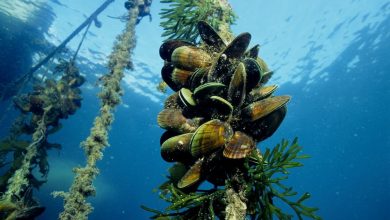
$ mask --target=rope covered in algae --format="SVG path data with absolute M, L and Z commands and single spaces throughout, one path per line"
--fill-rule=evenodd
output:
M 38 153 L 38 149 L 43 140 L 46 138 L 46 133 L 47 127 L 45 122 L 46 114 L 51 108 L 46 108 L 41 118 L 38 123 L 38 125 L 33 134 L 31 143 L 26 149 L 26 153 L 21 166 L 8 181 L 8 185 L 7 190 L 2 197 L 1 200 L 6 201 L 15 202 L 14 199 L 23 199 L 23 194 L 27 188 L 30 184 L 29 180 L 28 175 L 31 174 L 32 168 L 32 164 L 33 160 L 37 157 Z
M 85 167 L 79 167 L 74 169 L 76 176 L 68 192 L 53 192 L 54 197 L 59 196 L 64 197 L 64 211 L 60 214 L 59 219 L 64 220 L 71 220 L 69 219 L 82 220 L 87 219 L 89 214 L 93 211 L 92 205 L 86 201 L 88 197 L 95 195 L 96 191 L 93 185 L 93 181 L 100 172 L 96 165 L 97 161 L 101 160 L 103 156 L 103 151 L 108 145 L 108 132 L 114 118 L 112 111 L 121 101 L 122 90 L 120 87 L 120 82 L 124 75 L 124 70 L 131 60 L 131 53 L 135 47 L 136 43 L 135 34 L 135 29 L 138 12 L 138 4 L 129 10 L 129 19 L 124 30 L 117 38 L 112 52 L 110 56 L 108 65 L 110 72 L 102 78 L 103 82 L 103 87 L 99 95 L 101 102 L 100 114 L 95 119 L 90 134 L 82 144 L 87 158 L 87 163 Z

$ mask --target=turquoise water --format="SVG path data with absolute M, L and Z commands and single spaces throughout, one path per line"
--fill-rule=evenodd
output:
M 262 149 L 273 146 L 283 138 L 291 139 L 297 136 L 304 148 L 304 153 L 313 156 L 305 162 L 305 167 L 294 170 L 286 182 L 301 193 L 308 191 L 313 195 L 307 204 L 320 208 L 319 215 L 326 219 L 388 219 L 387 207 L 390 202 L 390 115 L 390 88 L 390 2 L 377 0 L 315 2 L 308 0 L 296 2 L 281 0 L 277 1 L 231 0 L 231 5 L 239 17 L 232 30 L 237 34 L 246 31 L 252 34 L 251 46 L 257 43 L 261 45 L 260 54 L 276 72 L 269 84 L 279 84 L 278 94 L 288 94 L 293 97 L 288 106 L 288 114 L 278 131 L 270 138 L 258 145 Z M 156 0 L 152 6 L 152 23 L 144 18 L 137 27 L 137 47 L 134 53 L 135 71 L 126 73 L 123 84 L 125 91 L 122 104 L 115 113 L 115 120 L 110 135 L 110 146 L 104 153 L 104 158 L 99 164 L 101 172 L 96 181 L 97 195 L 91 201 L 95 208 L 89 219 L 146 219 L 151 215 L 139 208 L 141 204 L 160 209 L 166 206 L 152 190 L 164 181 L 168 164 L 160 158 L 159 141 L 162 130 L 157 126 L 156 116 L 162 108 L 162 102 L 168 94 L 161 94 L 155 88 L 160 76 L 160 69 L 163 63 L 158 54 L 158 49 L 162 41 L 158 13 L 163 6 Z M 82 108 L 74 115 L 63 121 L 63 129 L 49 138 L 51 142 L 61 143 L 62 151 L 53 150 L 49 152 L 50 171 L 47 182 L 35 195 L 47 209 L 39 219 L 56 219 L 62 207 L 62 199 L 53 199 L 50 195 L 51 191 L 68 189 L 73 178 L 72 167 L 84 164 L 84 156 L 79 144 L 87 135 L 98 110 L 96 79 L 106 72 L 103 68 L 115 37 L 122 30 L 124 23 L 106 16 L 124 15 L 123 1 L 115 1 L 98 17 L 103 25 L 100 29 L 92 26 L 80 52 L 82 71 L 89 81 L 82 88 L 84 97 Z M 104 1 L 90 1 L 81 3 L 75 0 L 55 0 L 36 3 L 38 17 L 47 16 L 51 18 L 50 25 L 42 25 L 37 35 L 50 43 L 57 45 L 94 10 Z M 13 18 L 23 17 L 24 7 L 31 10 L 31 1 L 9 0 L 0 4 L 2 11 L 8 8 L 19 13 L 7 14 Z M 2 136 L 6 134 L 15 112 L 10 110 L 0 126 Z M 28 19 L 21 22 L 38 26 L 46 19 Z M 79 37 L 70 43 L 70 49 L 74 51 L 79 41 Z M 14 54 L 9 48 L 1 50 L 3 54 Z M 0 105 L 2 115 L 7 106 L 5 102 Z M 2 75 L 7 71 L 2 69 Z

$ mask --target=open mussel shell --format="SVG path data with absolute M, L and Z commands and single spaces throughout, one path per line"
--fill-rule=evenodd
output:
M 189 70 L 194 70 L 197 68 L 202 68 L 207 67 L 211 65 L 211 58 L 209 54 L 203 50 L 197 47 L 191 46 L 182 46 L 175 49 L 172 54 L 172 61 L 175 66 L 182 69 Z
M 196 106 L 196 102 L 193 98 L 193 94 L 190 90 L 186 88 L 181 88 L 179 92 L 179 97 L 181 101 L 184 105 L 188 107 L 192 107 Z
M 190 42 L 182 40 L 167 40 L 169 41 L 165 41 L 160 47 L 159 52 L 161 58 L 166 61 L 170 62 L 173 51 L 177 48 L 183 46 L 195 46 Z
M 246 84 L 247 78 L 246 80 L 247 75 L 246 73 L 244 64 L 240 62 L 235 71 L 231 79 L 228 90 L 228 99 L 232 104 L 238 108 L 242 105 L 245 99 L 246 93 Z
M 209 46 L 215 49 L 213 50 L 215 51 L 222 51 L 226 45 L 222 38 L 219 35 L 207 22 L 203 21 L 199 21 L 198 24 L 198 29 L 201 39 Z
M 261 68 L 255 59 L 249 58 L 248 58 L 243 61 L 244 63 L 247 75 L 247 87 L 248 91 L 252 90 L 261 80 L 262 76 L 262 72 Z
M 163 142 L 161 146 L 161 155 L 164 160 L 168 162 L 174 162 L 176 161 L 184 163 L 188 163 L 192 161 L 192 157 L 190 151 L 190 141 L 193 135 L 193 133 L 188 133 L 184 134 L 172 137 Z
M 223 151 L 223 155 L 227 158 L 232 159 L 240 159 L 244 158 L 248 156 L 252 150 L 252 149 L 256 147 L 256 144 L 252 138 L 244 133 L 245 132 L 236 131 L 233 136 L 232 138 L 226 146 Z
M 245 127 L 245 132 L 253 137 L 257 142 L 262 141 L 269 137 L 273 135 L 274 133 L 278 128 L 282 122 L 285 116 L 287 111 L 287 107 L 286 106 L 282 106 L 282 107 L 274 111 L 270 114 L 261 119 L 260 119 L 256 121 L 247 123 Z
M 201 180 L 201 175 L 203 160 L 203 158 L 202 158 L 198 160 L 197 160 L 193 166 L 189 169 L 177 184 L 178 188 L 185 188 L 190 186 L 196 183 Z
M 217 110 L 218 114 L 225 115 L 231 115 L 233 111 L 234 107 L 233 106 L 230 102 L 223 98 L 219 96 L 211 96 L 210 99 L 211 105 Z
M 223 90 L 225 87 L 225 85 L 221 83 L 211 82 L 210 83 L 206 83 L 201 85 L 194 90 L 194 97 L 197 99 L 201 99 L 201 100 L 213 95 L 216 95 L 223 91 Z
M 205 123 L 198 128 L 192 137 L 191 142 L 191 153 L 193 157 L 198 158 L 209 154 L 222 147 L 229 141 L 233 134 L 233 131 L 230 125 L 217 119 L 215 119 Z
M 181 110 L 177 109 L 164 109 L 158 114 L 157 121 L 160 127 L 164 129 L 171 130 L 180 133 L 189 133 L 194 132 L 197 128 L 197 126 L 196 121 L 189 119 L 185 118 L 182 113 Z
M 165 63 L 161 70 L 161 75 L 164 82 L 174 91 L 178 91 L 180 88 L 180 86 L 173 81 L 172 77 L 172 73 L 175 68 L 173 64 L 171 63 Z
M 275 111 L 286 104 L 290 99 L 290 96 L 284 95 L 286 96 L 276 96 L 257 101 L 244 108 L 242 111 L 242 117 L 251 121 L 254 121 L 264 117 Z
M 254 89 L 249 93 L 247 98 L 248 102 L 252 103 L 253 102 L 261 100 L 266 98 L 273 94 L 273 92 L 279 87 L 276 85 L 271 85 L 269 86 L 264 86 L 258 87 Z

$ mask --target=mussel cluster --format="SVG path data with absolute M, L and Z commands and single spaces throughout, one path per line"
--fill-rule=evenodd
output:
M 210 25 L 202 21 L 198 23 L 198 29 L 202 42 L 198 45 L 182 40 L 169 40 L 163 43 L 160 49 L 160 56 L 165 62 L 161 72 L 163 79 L 175 93 L 168 97 L 164 104 L 164 108 L 159 114 L 157 120 L 160 127 L 167 130 L 161 137 L 161 154 L 163 159 L 169 162 L 178 162 L 186 170 L 176 183 L 178 188 L 197 188 L 201 182 L 206 180 L 215 185 L 223 185 L 231 173 L 243 166 L 243 159 L 250 156 L 252 152 L 261 153 L 256 148 L 256 143 L 270 137 L 280 125 L 286 114 L 286 104 L 289 100 L 290 96 L 273 96 L 276 85 L 266 86 L 264 85 L 272 75 L 264 61 L 258 57 L 259 44 L 247 50 L 252 36 L 248 33 L 243 33 L 239 35 L 230 42 L 226 42 Z
M 34 86 L 34 90 L 30 93 L 17 96 L 13 100 L 16 107 L 24 113 L 32 112 L 32 126 L 44 113 L 45 109 L 49 109 L 46 114 L 47 115 L 46 124 L 54 126 L 58 124 L 59 120 L 75 113 L 77 109 L 81 106 L 81 91 L 79 88 L 85 81 L 84 77 L 80 75 L 78 69 L 73 64 L 69 64 L 65 70 L 64 68 L 65 73 L 60 80 L 46 79 L 43 84 L 38 84 Z

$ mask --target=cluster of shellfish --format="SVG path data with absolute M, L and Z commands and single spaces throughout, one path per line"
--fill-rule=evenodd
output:
M 43 114 L 46 108 L 51 108 L 46 114 L 47 114 L 46 124 L 56 126 L 61 118 L 65 118 L 75 113 L 78 108 L 80 108 L 82 99 L 81 95 L 81 91 L 79 88 L 85 81 L 84 77 L 80 75 L 79 70 L 72 64 L 66 64 L 67 69 L 61 70 L 65 72 L 60 80 L 46 79 L 43 84 L 34 85 L 34 90 L 27 94 L 23 94 L 15 97 L 13 101 L 16 107 L 24 113 L 32 112 L 32 126 L 36 123 Z
M 159 114 L 157 120 L 160 127 L 167 130 L 161 137 L 161 154 L 163 159 L 169 162 L 178 162 L 187 169 L 176 183 L 179 188 L 196 188 L 201 182 L 206 180 L 215 185 L 223 185 L 230 172 L 243 164 L 243 159 L 250 156 L 256 147 L 256 143 L 270 137 L 280 125 L 286 114 L 286 104 L 289 100 L 290 96 L 272 96 L 277 85 L 265 86 L 267 82 L 272 75 L 265 63 L 258 55 L 259 49 L 258 45 L 248 49 L 251 37 L 250 33 L 243 33 L 234 38 L 231 42 L 227 42 L 206 22 L 200 21 L 197 26 L 202 41 L 199 46 L 183 40 L 171 40 L 164 42 L 160 48 L 160 56 L 165 62 L 161 72 L 163 79 L 175 93 L 168 97 L 164 104 L 164 108 Z

